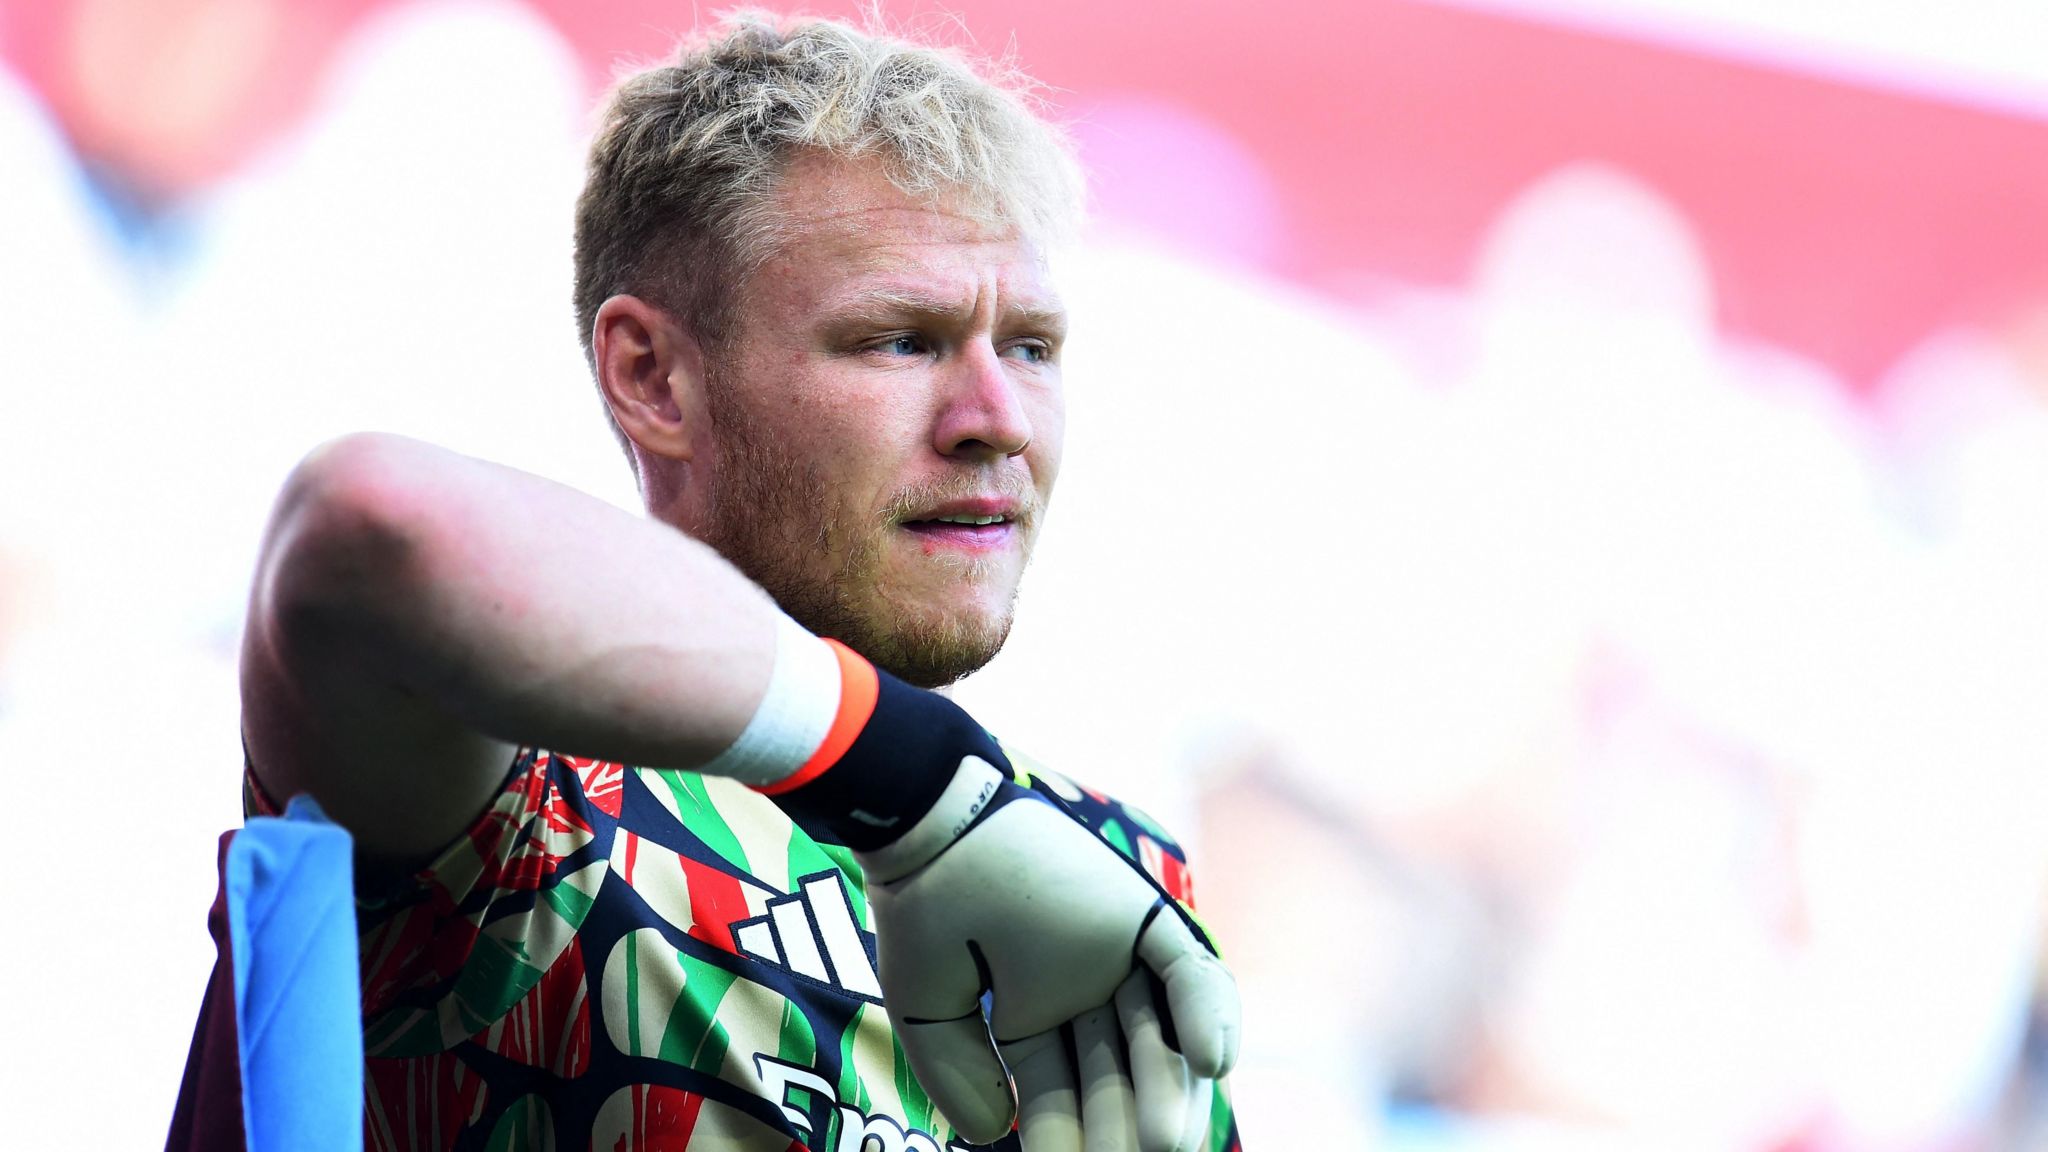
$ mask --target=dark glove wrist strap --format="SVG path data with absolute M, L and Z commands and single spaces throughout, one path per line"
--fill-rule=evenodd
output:
M 959 706 L 938 694 L 913 687 L 878 668 L 876 701 L 871 717 L 848 748 L 831 766 L 802 786 L 772 796 L 800 827 L 819 839 L 839 843 L 858 851 L 873 851 L 899 838 L 934 806 L 966 756 L 978 755 L 1008 775 L 1012 767 L 996 741 Z

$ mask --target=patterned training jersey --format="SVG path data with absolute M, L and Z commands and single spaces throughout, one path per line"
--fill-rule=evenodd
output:
M 525 749 L 519 753 L 504 789 L 461 838 L 399 887 L 357 900 L 366 1054 L 365 1147 L 373 1152 L 686 1152 L 959 1152 L 965 1150 L 910 1073 L 881 1001 L 861 868 L 846 848 L 812 839 L 767 799 L 728 779 L 613 764 Z M 1058 794 L 1076 815 L 1188 905 L 1191 891 L 1181 848 L 1139 811 L 1036 770 L 1034 786 Z M 1238 1152 L 1234 1118 L 1219 1084 L 1207 1152 Z M 276 806 L 246 774 L 245 805 L 252 814 L 274 814 Z M 992 1147 L 1015 1152 L 1015 1133 Z

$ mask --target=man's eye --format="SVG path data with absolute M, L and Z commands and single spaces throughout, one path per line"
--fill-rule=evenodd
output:
M 1003 350 L 1005 355 L 1032 363 L 1045 363 L 1050 359 L 1051 351 L 1047 345 L 1036 341 L 1027 341 L 1010 345 Z
M 898 356 L 922 356 L 930 349 L 922 337 L 912 334 L 904 334 L 892 337 L 874 346 L 875 350 Z

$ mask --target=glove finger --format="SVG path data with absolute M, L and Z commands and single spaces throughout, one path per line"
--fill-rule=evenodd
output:
M 1144 1152 L 1184 1152 L 1192 1146 L 1185 1137 L 1190 1088 L 1195 1081 L 1184 1058 L 1167 1045 L 1159 1008 L 1154 996 L 1152 974 L 1141 969 L 1127 978 L 1117 991 L 1115 1003 L 1128 1051 L 1128 1063 L 1135 1096 L 1137 1147 Z
M 1184 1134 L 1182 1149 L 1186 1152 L 1198 1152 L 1209 1147 L 1209 1139 L 1215 1093 L 1215 1081 L 1197 1078 L 1191 1081 L 1187 1102 L 1188 1106 L 1182 1126 Z
M 1240 1020 L 1238 992 L 1229 970 L 1196 939 L 1176 912 L 1161 902 L 1138 943 L 1138 955 L 1165 985 L 1167 1007 L 1178 1047 L 1195 1077 L 1213 1079 L 1224 1077 L 1236 1061 Z
M 1001 1046 L 1002 1052 L 1014 1078 L 1017 1091 L 1019 1133 L 1023 1152 L 1083 1152 L 1079 1094 L 1065 1026 Z
M 1109 1003 L 1075 1018 L 1072 1024 L 1076 1068 L 1081 1096 L 1081 1117 L 1086 1152 L 1127 1152 L 1137 1146 L 1132 1083 L 1115 1005 Z
M 941 1115 L 971 1144 L 993 1143 L 1011 1130 L 1016 1114 L 1009 1078 L 992 1042 L 984 1018 L 977 1011 L 961 1018 L 941 1021 L 898 1021 L 895 1030 L 913 1074 Z

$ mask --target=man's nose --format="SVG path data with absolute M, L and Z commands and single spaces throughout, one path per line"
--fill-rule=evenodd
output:
M 1029 445 L 1033 431 L 1022 393 L 1023 386 L 991 345 L 975 343 L 944 367 L 943 393 L 935 429 L 935 447 L 942 456 L 990 460 L 1020 454 Z

